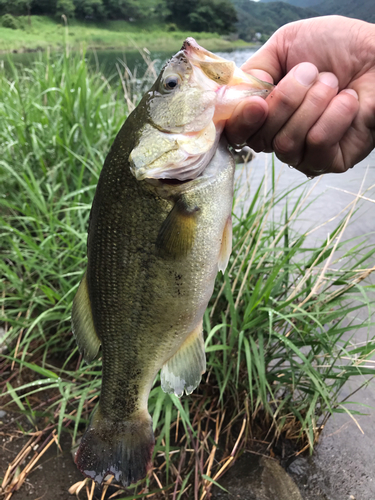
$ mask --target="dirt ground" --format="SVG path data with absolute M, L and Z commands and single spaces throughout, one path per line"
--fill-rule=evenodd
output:
M 321 437 L 321 441 L 316 452 L 311 458 L 302 457 L 290 464 L 284 464 L 290 474 L 297 482 L 304 500 L 375 500 L 374 432 L 375 414 L 375 385 L 373 381 L 369 387 L 356 394 L 352 399 L 363 405 L 358 408 L 368 415 L 359 416 L 356 422 L 346 415 L 337 415 L 330 420 Z M 61 440 L 62 453 L 56 445 L 52 444 L 29 475 L 19 491 L 13 493 L 12 500 L 68 500 L 76 498 L 68 492 L 70 486 L 84 479 L 76 468 L 71 455 L 71 436 L 66 432 Z M 325 212 L 326 219 L 330 214 L 328 209 L 332 204 L 332 209 L 335 213 L 351 200 L 351 195 L 337 192 L 337 188 L 344 189 L 349 187 L 355 193 L 369 163 L 366 185 L 373 185 L 375 181 L 375 152 L 370 157 L 344 176 L 323 178 L 319 188 L 321 193 L 319 213 Z M 18 428 L 11 413 L 6 409 L 6 415 L 0 414 L 0 478 L 3 478 L 9 464 L 17 455 L 28 440 Z M 373 202 L 371 206 L 363 205 L 355 224 L 351 226 L 349 236 L 353 237 L 373 231 L 374 209 Z M 234 466 L 230 471 L 230 477 L 241 480 Z M 107 492 L 106 499 L 120 490 L 113 487 Z M 101 500 L 101 490 L 95 490 L 94 500 Z M 343 395 L 344 397 L 356 388 L 347 386 Z M 87 499 L 84 489 L 78 497 L 82 500 Z M 260 155 L 257 161 L 259 166 L 265 161 Z M 35 451 L 31 450 L 21 469 Z M 125 497 L 125 493 L 113 497 L 117 500 Z M 8 500 L 7 496 L 0 493 L 0 498 Z M 370 241 L 375 243 L 374 232 Z M 307 213 L 306 220 L 310 221 Z M 293 180 L 287 178 L 285 182 Z M 334 184 L 335 190 L 330 187 Z
M 69 487 L 78 481 L 82 480 L 82 476 L 76 467 L 73 461 L 70 450 L 71 444 L 71 437 L 67 434 L 63 434 L 61 442 L 62 453 L 54 443 L 41 458 L 36 467 L 30 474 L 19 490 L 12 495 L 12 500 L 69 500 L 73 498 L 68 491 Z M 1 420 L 0 433 L 1 444 L 0 453 L 0 477 L 3 478 L 8 466 L 15 458 L 30 438 L 24 436 L 18 429 L 14 422 L 14 417 L 8 412 Z M 34 452 L 33 453 L 32 449 L 21 466 L 21 470 L 31 458 Z

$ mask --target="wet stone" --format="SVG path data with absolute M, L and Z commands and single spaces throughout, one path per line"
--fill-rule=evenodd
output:
M 302 497 L 297 486 L 291 478 L 279 464 L 276 460 L 266 458 L 248 453 L 244 453 L 227 473 L 220 481 L 220 485 L 228 491 L 227 493 L 214 486 L 212 500 L 231 500 L 235 499 L 248 500 L 302 500 Z
M 254 151 L 248 146 L 246 144 L 245 146 L 233 149 L 232 152 L 236 162 L 241 163 L 247 163 L 254 159 L 255 155 Z

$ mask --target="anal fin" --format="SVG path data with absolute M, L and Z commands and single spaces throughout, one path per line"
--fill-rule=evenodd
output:
M 204 346 L 202 327 L 202 321 L 198 326 L 187 338 L 176 353 L 163 365 L 161 372 L 161 385 L 164 392 L 169 393 L 173 393 L 180 398 L 183 395 L 184 391 L 188 394 L 192 393 L 195 388 L 200 384 L 201 376 L 206 370 L 206 360 Z
M 91 362 L 97 357 L 101 342 L 95 330 L 88 291 L 86 273 L 85 274 L 80 284 L 73 302 L 72 313 L 72 322 L 73 332 L 80 352 L 87 363 Z
M 228 264 L 230 256 L 232 249 L 232 218 L 233 217 L 229 216 L 225 225 L 223 233 L 221 245 L 218 262 L 218 270 L 224 274 L 226 268 Z

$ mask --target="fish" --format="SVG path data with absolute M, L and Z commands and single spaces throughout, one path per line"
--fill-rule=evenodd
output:
M 78 288 L 72 307 L 72 328 L 80 352 L 87 363 L 102 355 L 102 380 L 99 404 L 94 411 L 75 456 L 75 464 L 85 476 L 101 485 L 108 474 L 125 487 L 145 477 L 150 468 L 154 442 L 152 423 L 147 406 L 150 391 L 159 371 L 163 391 L 181 397 L 183 393 L 190 394 L 199 384 L 206 367 L 202 322 L 204 313 L 212 294 L 217 273 L 225 271 L 231 251 L 234 163 L 223 134 L 224 124 L 242 98 L 251 95 L 267 96 L 274 86 L 244 73 L 235 64 L 204 49 L 192 38 L 187 38 L 180 51 L 167 62 L 153 85 L 127 119 L 118 134 L 106 158 L 97 186 L 90 214 L 87 244 L 87 268 Z

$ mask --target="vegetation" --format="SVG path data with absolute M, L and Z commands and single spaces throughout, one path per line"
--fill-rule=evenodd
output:
M 25 15 L 29 14 L 34 15 L 59 16 L 63 14 L 70 17 L 76 16 L 79 19 L 93 19 L 97 20 L 114 19 L 121 19 L 125 20 L 145 18 L 149 16 L 158 16 L 157 12 L 163 9 L 163 0 L 17 0 L 10 2 L 7 0 L 0 0 L 0 14 Z
M 253 438 L 268 442 L 266 453 L 277 451 L 277 443 L 286 437 L 296 443 L 296 450 L 313 448 L 324 424 L 332 412 L 356 413 L 340 397 L 340 390 L 350 377 L 374 375 L 375 370 L 366 363 L 375 350 L 375 339 L 369 336 L 368 342 L 357 344 L 353 335 L 357 327 L 353 317 L 363 308 L 372 316 L 372 307 L 367 294 L 374 288 L 364 281 L 371 271 L 365 267 L 366 261 L 374 259 L 375 249 L 355 241 L 345 245 L 344 230 L 356 206 L 352 204 L 347 215 L 317 248 L 306 248 L 306 234 L 296 234 L 291 227 L 311 201 L 311 183 L 293 204 L 286 202 L 293 192 L 278 193 L 273 169 L 250 196 L 246 182 L 237 190 L 234 223 L 234 249 L 226 276 L 219 275 L 212 300 L 204 318 L 208 370 L 198 390 L 181 400 L 163 393 L 157 379 L 150 394 L 149 405 L 156 433 L 153 471 L 147 480 L 130 488 L 123 498 L 161 498 L 157 491 L 166 490 L 174 500 L 191 498 L 192 490 L 202 500 L 243 449 L 250 447 Z M 141 81 L 124 66 L 121 74 L 108 79 L 98 71 L 90 72 L 84 59 L 66 54 L 58 57 L 45 55 L 30 68 L 11 67 L 11 75 L 0 74 L 0 135 L 2 148 L 0 164 L 1 298 L 0 304 L 8 349 L 0 363 L 2 403 L 17 413 L 17 426 L 30 436 L 29 446 L 41 445 L 30 461 L 22 451 L 6 473 L 1 487 L 9 494 L 21 485 L 47 448 L 62 432 L 70 432 L 74 443 L 83 429 L 98 398 L 101 372 L 100 360 L 88 365 L 82 361 L 72 336 L 70 320 L 72 302 L 85 266 L 87 224 L 95 187 L 105 157 L 120 126 L 155 76 L 152 63 Z M 71 488 L 74 493 L 88 482 L 84 480 Z M 240 203 L 243 197 L 251 201 L 247 209 Z M 371 327 L 370 319 L 361 326 Z
M 282 1 L 262 0 L 258 2 L 246 0 L 52 0 L 0 0 L 0 51 L 42 49 L 51 46 L 55 47 L 62 46 L 63 18 L 72 28 L 69 35 L 75 47 L 83 43 L 91 47 L 131 49 L 135 43 L 149 48 L 156 47 L 160 50 L 176 50 L 182 39 L 188 34 L 198 33 L 212 33 L 217 43 L 210 43 L 210 48 L 221 49 L 230 44 L 217 35 L 226 35 L 233 39 L 240 39 L 247 42 L 258 41 L 265 42 L 273 32 L 286 23 L 319 15 L 338 14 L 375 22 L 375 5 L 372 0 L 327 0 L 323 2 L 316 0 L 288 0 Z
M 60 18 L 62 14 L 70 18 L 75 17 L 80 20 L 102 22 L 106 20 L 123 20 L 131 22 L 142 20 L 164 22 L 168 20 L 174 23 L 180 28 L 197 32 L 206 31 L 224 34 L 234 30 L 234 24 L 237 19 L 235 10 L 230 0 L 191 0 L 187 2 L 180 0 L 18 0 L 11 2 L 0 0 L 0 14 L 17 15 L 28 15 L 32 14 L 54 16 Z
M 205 40 L 205 48 L 218 50 L 246 44 L 242 41 L 233 42 L 223 39 L 220 35 L 229 33 L 234 30 L 234 24 L 237 19 L 235 10 L 230 0 L 193 0 L 189 2 L 177 2 L 169 0 L 18 0 L 11 2 L 0 0 L 0 51 L 24 51 L 45 49 L 49 47 L 63 48 L 67 37 L 71 46 L 76 49 L 82 46 L 98 48 L 119 48 L 126 51 L 137 50 L 137 46 L 172 52 L 180 48 L 183 40 L 188 36 L 194 36 L 198 39 Z M 65 30 L 68 23 L 69 31 Z
M 236 11 L 232 3 L 225 0 L 188 0 L 166 0 L 167 7 L 170 13 L 167 19 L 175 23 L 180 27 L 187 30 L 214 32 L 225 34 L 229 33 L 234 30 L 234 24 L 237 20 Z
M 70 21 L 68 27 L 63 24 L 45 16 L 32 16 L 30 26 L 25 15 L 14 18 L 18 27 L 21 25 L 23 30 L 0 27 L 0 52 L 6 52 L 11 50 L 20 51 L 38 50 L 53 47 L 63 50 L 65 41 L 69 39 L 69 45 L 76 50 L 83 47 L 103 49 L 108 48 L 116 48 L 126 51 L 137 51 L 138 47 L 146 47 L 151 50 L 166 51 L 172 54 L 181 48 L 183 40 L 188 36 L 193 36 L 205 47 L 211 50 L 219 50 L 247 44 L 240 40 L 233 42 L 226 40 L 214 33 L 183 31 L 179 30 L 176 25 L 152 23 L 148 21 L 129 22 L 125 21 L 108 21 L 101 23 L 86 23 L 76 20 Z

